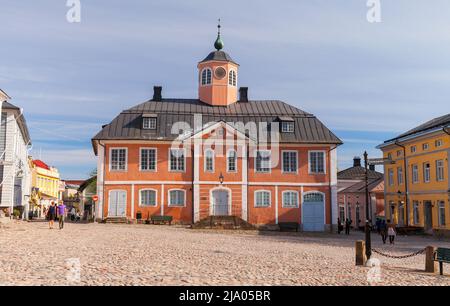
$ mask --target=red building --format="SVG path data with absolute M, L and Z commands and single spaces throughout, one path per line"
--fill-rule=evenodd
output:
M 239 65 L 224 51 L 219 32 L 214 51 L 198 64 L 198 99 L 162 99 L 162 87 L 155 87 L 153 99 L 126 110 L 121 113 L 92 139 L 93 148 L 98 158 L 98 206 L 96 210 L 98 219 L 119 218 L 135 219 L 138 214 L 145 218 L 154 215 L 171 215 L 177 223 L 194 223 L 210 216 L 236 216 L 256 225 L 277 224 L 281 222 L 297 222 L 304 231 L 323 231 L 337 222 L 337 157 L 336 148 L 342 142 L 313 115 L 281 101 L 267 100 L 259 101 L 249 100 L 247 87 L 238 89 Z

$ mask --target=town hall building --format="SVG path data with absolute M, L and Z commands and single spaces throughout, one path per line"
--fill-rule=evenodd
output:
M 172 216 L 174 223 L 193 224 L 212 216 L 234 216 L 254 225 L 276 225 L 282 222 L 296 222 L 303 231 L 319 231 L 330 230 L 337 222 L 337 148 L 342 142 L 313 115 L 281 101 L 275 100 L 251 100 L 245 87 L 238 88 L 240 66 L 224 50 L 219 27 L 219 32 L 214 51 L 198 64 L 198 97 L 194 99 L 178 99 L 162 98 L 162 87 L 154 87 L 154 94 L 151 100 L 123 111 L 100 131 L 92 140 L 94 151 L 98 158 L 97 201 L 96 216 L 98 220 L 121 218 L 131 221 L 141 218 L 147 219 L 153 216 Z

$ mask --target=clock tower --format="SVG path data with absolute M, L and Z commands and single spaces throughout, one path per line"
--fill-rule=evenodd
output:
M 220 31 L 221 27 L 219 22 L 218 29 L 218 35 L 214 45 L 216 51 L 211 52 L 205 59 L 198 64 L 199 80 L 199 99 L 203 102 L 215 106 L 227 106 L 236 102 L 237 102 L 237 82 L 239 65 L 231 59 L 231 58 L 226 52 L 222 51 L 224 44 L 222 40 Z

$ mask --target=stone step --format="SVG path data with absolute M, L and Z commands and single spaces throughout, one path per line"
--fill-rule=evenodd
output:
M 197 229 L 207 229 L 205 228 L 214 229 L 236 229 L 251 230 L 255 229 L 255 227 L 242 219 L 236 216 L 211 216 L 201 220 L 193 225 L 192 228 Z

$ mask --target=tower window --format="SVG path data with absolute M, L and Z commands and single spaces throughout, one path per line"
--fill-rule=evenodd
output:
M 234 86 L 236 86 L 237 82 L 237 76 L 235 71 L 234 70 L 230 70 L 229 77 L 229 85 Z
M 212 72 L 210 68 L 207 68 L 203 70 L 201 76 L 201 84 L 204 85 L 210 85 L 212 81 Z

